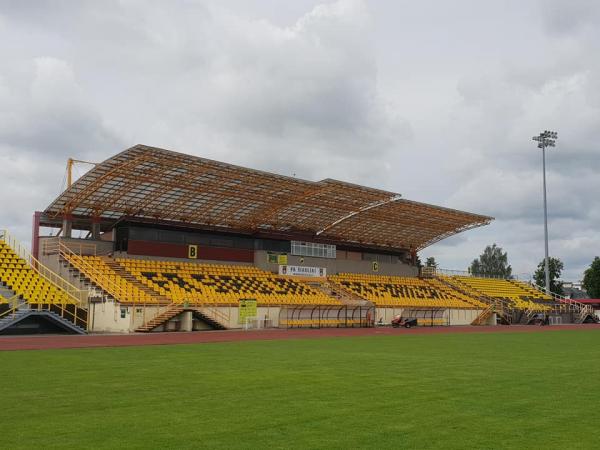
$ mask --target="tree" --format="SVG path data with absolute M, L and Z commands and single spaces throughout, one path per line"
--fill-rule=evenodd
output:
M 480 257 L 474 260 L 469 268 L 470 273 L 476 276 L 491 276 L 505 278 L 511 278 L 512 269 L 508 262 L 507 253 L 500 247 L 495 244 L 486 247 Z
M 561 295 L 565 294 L 562 287 L 563 283 L 557 280 L 560 278 L 564 266 L 561 260 L 553 257 L 549 257 L 550 291 L 557 294 Z M 534 275 L 534 281 L 539 286 L 545 288 L 545 258 L 538 265 Z
M 435 257 L 430 257 L 426 258 L 425 266 L 428 267 L 438 268 L 438 265 L 435 260 Z
M 585 270 L 584 275 L 583 282 L 583 286 L 587 292 L 590 298 L 596 299 L 600 298 L 600 257 L 595 257 L 589 268 Z

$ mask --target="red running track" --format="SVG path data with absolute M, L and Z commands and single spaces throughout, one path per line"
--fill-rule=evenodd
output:
M 522 332 L 543 332 L 561 330 L 600 329 L 599 325 L 591 324 L 589 325 L 562 325 L 541 327 L 537 326 L 483 326 L 421 327 L 409 329 L 385 327 L 381 328 L 336 328 L 314 329 L 279 329 L 244 331 L 235 330 L 199 332 L 181 332 L 134 334 L 58 335 L 22 336 L 8 336 L 0 337 L 0 350 L 30 350 L 132 346 L 155 345 L 189 344 L 257 340 L 304 339 L 362 336 L 395 335 L 411 335 L 457 333 Z

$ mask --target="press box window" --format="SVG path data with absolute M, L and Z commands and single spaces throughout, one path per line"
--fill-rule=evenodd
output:
M 291 255 L 325 258 L 336 259 L 336 246 L 328 244 L 316 243 L 297 241 L 291 241 Z

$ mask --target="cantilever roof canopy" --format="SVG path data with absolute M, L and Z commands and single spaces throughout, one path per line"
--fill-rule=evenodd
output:
M 81 221 L 100 220 L 104 223 L 114 223 L 125 217 L 136 217 L 146 219 L 186 223 L 230 231 L 251 233 L 268 232 L 300 233 L 325 240 L 369 246 L 419 250 L 444 238 L 468 229 L 488 224 L 493 218 L 401 199 L 399 194 L 328 179 L 315 182 L 259 171 L 143 145 L 136 145 L 97 165 L 65 191 L 44 211 L 42 225 L 56 225 L 65 215 Z

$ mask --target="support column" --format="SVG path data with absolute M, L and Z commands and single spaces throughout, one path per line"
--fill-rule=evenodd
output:
M 63 224 L 62 229 L 63 237 L 67 238 L 71 238 L 72 236 L 72 224 L 73 216 L 70 214 L 65 214 L 63 217 Z
M 93 217 L 92 218 L 92 225 L 91 236 L 93 240 L 99 240 L 101 231 L 100 224 L 100 217 L 95 216 Z
M 193 327 L 192 325 L 193 323 L 193 318 L 192 311 L 183 311 L 185 312 L 181 313 L 180 320 L 180 331 L 192 331 Z
M 39 259 L 39 238 L 40 218 L 42 213 L 39 211 L 35 211 L 33 216 L 32 231 L 32 240 L 31 244 L 32 254 L 36 259 Z

